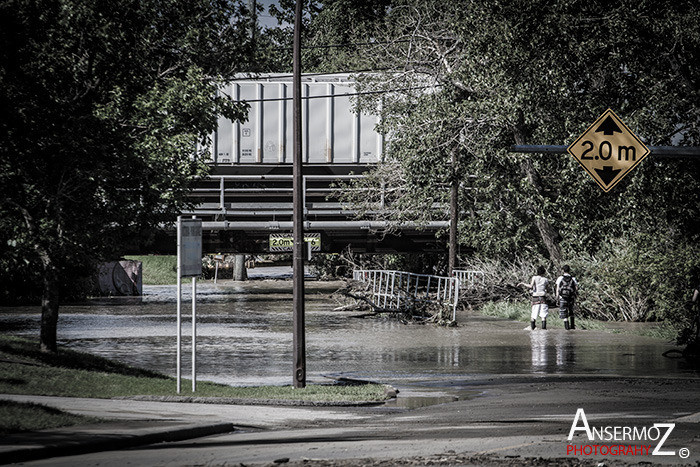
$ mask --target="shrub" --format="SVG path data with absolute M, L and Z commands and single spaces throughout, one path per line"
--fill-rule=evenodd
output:
M 340 254 L 314 254 L 309 264 L 311 271 L 317 276 L 322 279 L 336 278 L 351 277 L 352 273 L 352 267 Z
M 700 265 L 699 248 L 674 235 L 660 236 L 640 234 L 630 239 L 618 239 L 603 247 L 596 257 L 578 258 L 575 262 L 580 273 L 581 295 L 579 303 L 582 309 L 594 317 L 609 319 L 637 321 L 668 321 L 682 327 L 693 318 L 687 304 L 691 297 L 696 273 Z
M 700 278 L 700 247 L 685 239 L 680 234 L 669 232 L 665 235 L 636 234 L 626 238 L 615 239 L 602 246 L 595 255 L 580 254 L 571 256 L 565 262 L 570 265 L 579 285 L 578 308 L 583 316 L 605 320 L 642 321 L 664 321 L 667 327 L 672 327 L 679 331 L 690 327 L 694 316 L 689 304 L 693 290 Z M 535 259 L 518 259 L 514 261 L 494 260 L 479 258 L 469 258 L 462 261 L 461 269 L 474 269 L 484 271 L 486 284 L 476 290 L 470 290 L 465 298 L 476 303 L 492 300 L 513 300 L 521 292 L 513 287 L 514 283 L 529 280 L 537 263 Z M 547 271 L 548 276 L 553 282 L 559 273 L 550 267 Z

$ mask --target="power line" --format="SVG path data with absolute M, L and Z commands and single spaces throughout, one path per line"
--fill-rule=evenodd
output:
M 337 72 L 304 73 L 302 77 L 323 76 L 329 75 L 361 73 L 368 73 L 392 70 L 389 68 L 376 68 L 374 69 L 369 69 L 353 70 Z M 260 75 L 269 75 L 261 78 L 256 76 L 253 74 L 248 76 L 229 79 L 228 82 L 241 81 L 265 79 L 272 79 L 293 78 L 293 74 L 274 74 L 274 76 L 270 73 L 262 73 L 261 71 Z
M 323 98 L 328 98 L 345 97 L 365 95 L 381 94 L 395 92 L 399 92 L 432 88 L 442 86 L 441 84 L 434 84 L 434 85 L 403 88 L 399 88 L 387 90 L 366 91 L 351 93 L 346 93 L 329 95 L 307 96 L 302 96 L 302 100 L 318 99 Z M 257 102 L 270 102 L 289 101 L 293 99 L 292 97 L 282 97 L 278 98 L 248 99 L 242 99 L 236 102 L 256 103 Z
M 353 46 L 382 45 L 398 43 L 403 43 L 410 42 L 413 40 L 407 39 L 402 39 L 404 40 L 386 41 L 362 42 L 355 43 L 339 44 L 335 44 L 312 46 L 305 46 L 301 49 L 315 49 L 338 48 L 351 47 Z
M 302 50 L 320 49 L 339 48 L 358 47 L 371 46 L 392 44 L 413 42 L 415 39 L 399 39 L 401 40 L 389 41 L 378 41 L 360 42 L 356 42 L 341 44 L 313 45 L 305 46 L 301 46 Z M 285 50 L 289 51 L 293 48 L 290 46 L 281 46 L 279 47 L 273 47 L 272 50 Z

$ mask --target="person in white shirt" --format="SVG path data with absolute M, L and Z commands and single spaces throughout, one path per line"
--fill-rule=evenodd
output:
M 535 330 L 537 316 L 539 315 L 541 319 L 542 329 L 546 331 L 546 320 L 548 313 L 548 306 L 545 299 L 547 288 L 549 281 L 545 276 L 544 278 L 545 270 L 543 266 L 537 266 L 536 275 L 532 277 L 530 283 L 519 283 L 518 286 L 523 286 L 531 289 L 532 310 L 531 311 L 531 329 Z
M 567 264 L 562 267 L 562 275 L 556 279 L 556 299 L 559 305 L 560 318 L 564 320 L 565 329 L 575 329 L 575 324 L 573 308 L 578 289 L 578 285 L 576 280 L 570 273 L 570 268 Z

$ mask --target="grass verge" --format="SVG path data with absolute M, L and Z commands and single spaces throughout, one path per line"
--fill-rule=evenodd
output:
M 60 349 L 58 355 L 45 354 L 39 350 L 38 344 L 23 338 L 0 335 L 0 393 L 103 398 L 143 395 L 154 396 L 176 396 L 175 379 L 155 372 L 132 367 L 100 357 L 67 349 Z M 287 386 L 235 387 L 203 381 L 198 383 L 196 393 L 191 393 L 191 381 L 183 380 L 181 396 L 270 399 L 286 399 L 312 401 L 381 401 L 386 399 L 384 386 L 375 384 L 361 385 L 310 385 L 302 390 Z
M 637 327 L 622 331 L 620 329 L 608 327 L 605 322 L 576 316 L 576 327 L 581 329 L 606 331 L 613 333 L 625 333 L 664 340 L 669 342 L 675 340 L 678 331 L 672 326 L 668 324 L 664 324 L 657 326 L 644 328 Z M 490 302 L 483 305 L 479 310 L 480 313 L 486 316 L 501 318 L 529 323 L 530 321 L 530 308 L 529 303 L 523 301 L 507 302 Z M 547 327 L 564 328 L 563 320 L 559 318 L 558 312 L 550 313 L 547 318 Z
M 662 323 L 662 324 L 656 327 L 645 329 L 640 329 L 633 332 L 634 334 L 664 340 L 668 342 L 675 342 L 677 338 L 678 334 L 678 329 L 671 325 L 666 323 Z
M 99 419 L 67 413 L 60 410 L 42 405 L 4 400 L 0 400 L 0 435 L 6 435 L 12 433 L 41 430 L 81 424 L 101 422 Z
M 301 390 L 288 386 L 235 387 L 203 381 L 198 383 L 196 393 L 191 392 L 191 381 L 183 380 L 181 393 L 177 395 L 175 379 L 158 373 L 133 367 L 92 355 L 67 349 L 59 349 L 59 355 L 46 354 L 40 351 L 38 343 L 24 338 L 0 335 L 0 394 L 11 394 L 103 398 L 138 396 L 190 396 L 235 399 L 267 399 L 320 402 L 352 402 L 369 401 L 380 402 L 387 399 L 384 385 L 375 384 L 359 385 L 310 385 Z M 35 409 L 20 416 L 26 423 L 20 429 L 40 429 L 46 426 L 44 419 L 53 417 L 59 424 L 68 423 L 62 414 Z M 9 417 L 0 414 L 0 430 L 19 429 L 14 422 L 8 423 Z
M 171 285 L 177 283 L 177 274 L 176 272 L 177 260 L 176 256 L 142 255 L 144 256 L 126 256 L 125 259 L 138 261 L 142 262 L 143 285 Z
M 528 302 L 519 301 L 513 302 L 489 302 L 482 306 L 479 310 L 483 315 L 513 320 L 529 323 L 531 315 L 531 308 Z M 606 330 L 605 325 L 598 321 L 576 316 L 575 323 L 577 328 L 591 330 Z M 547 325 L 551 328 L 564 328 L 563 320 L 559 318 L 558 313 L 550 313 L 547 318 Z

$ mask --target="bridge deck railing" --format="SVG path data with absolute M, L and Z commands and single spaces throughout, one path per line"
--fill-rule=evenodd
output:
M 353 279 L 366 284 L 375 305 L 382 308 L 400 310 L 402 306 L 406 307 L 417 302 L 425 302 L 438 304 L 444 306 L 450 310 L 452 315 L 452 320 L 456 320 L 456 309 L 459 299 L 460 280 L 455 277 L 448 277 L 410 273 L 402 271 L 390 270 L 353 270 Z

